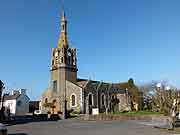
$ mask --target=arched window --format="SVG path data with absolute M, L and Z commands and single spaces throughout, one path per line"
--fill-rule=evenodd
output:
M 46 99 L 45 97 L 45 103 L 49 102 L 48 101 L 47 97 Z
M 72 106 L 75 106 L 76 104 L 76 99 L 75 95 L 72 95 L 71 98 L 72 102 Z
M 55 63 L 58 64 L 58 57 L 56 55 L 55 59 Z
M 61 57 L 61 63 L 63 63 L 64 59 L 63 61 L 63 57 Z
M 53 92 L 57 92 L 57 80 L 54 80 L 53 83 Z
M 65 28 L 65 25 L 62 25 L 62 29 L 64 32 Z
M 54 60 L 52 60 L 52 65 L 54 65 Z
M 89 105 L 93 105 L 93 98 L 92 94 L 89 94 L 88 98 L 89 100 Z
M 56 109 L 56 100 L 54 99 L 52 103 L 54 109 L 55 107 Z
M 112 99 L 114 100 L 115 99 L 115 95 L 112 95 L 111 98 Z
M 55 98 L 53 101 L 53 104 L 57 103 L 56 102 Z
M 104 105 L 105 105 L 105 96 L 106 95 L 102 94 L 101 99 L 101 104 Z

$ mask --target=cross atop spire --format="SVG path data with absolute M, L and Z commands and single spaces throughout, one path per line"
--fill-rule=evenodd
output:
M 63 7 L 61 17 L 61 30 L 60 37 L 58 43 L 58 47 L 63 48 L 61 47 L 68 48 L 68 44 L 67 31 L 67 22 L 65 12 Z

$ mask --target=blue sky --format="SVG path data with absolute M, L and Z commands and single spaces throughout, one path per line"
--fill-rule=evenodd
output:
M 88 78 L 112 82 L 120 82 L 127 81 L 131 76 L 137 84 L 148 82 L 152 80 L 169 80 L 169 82 L 177 87 L 180 87 L 180 80 L 179 76 L 180 72 L 180 46 L 180 1 L 178 0 L 92 0 L 64 0 L 66 13 L 68 21 L 68 34 L 70 46 L 77 48 L 78 62 L 78 76 L 82 78 Z M 0 0 L 0 56 L 1 60 L 0 67 L 0 77 L 5 83 L 7 89 L 18 88 L 26 88 L 31 99 L 39 99 L 42 93 L 48 86 L 50 75 L 49 71 L 50 67 L 51 48 L 56 47 L 59 36 L 59 31 L 61 4 L 61 0 L 20 0 L 16 1 L 8 0 Z

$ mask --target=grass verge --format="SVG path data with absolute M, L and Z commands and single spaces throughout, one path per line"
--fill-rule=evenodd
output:
M 132 112 L 122 112 L 110 113 L 107 115 L 113 115 L 118 116 L 116 115 L 129 116 L 146 116 L 159 115 L 157 116 L 164 115 L 158 112 L 146 111 L 134 111 Z M 101 115 L 105 114 L 103 113 L 104 114 L 99 114 Z

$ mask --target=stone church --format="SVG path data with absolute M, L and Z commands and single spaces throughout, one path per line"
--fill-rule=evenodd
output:
M 56 47 L 52 49 L 51 64 L 50 72 L 51 72 L 50 84 L 48 88 L 44 92 L 42 95 L 41 104 L 41 109 L 43 113 L 56 113 L 54 114 L 60 113 L 64 111 L 64 109 L 71 110 L 78 113 L 91 114 L 93 108 L 98 108 L 100 113 L 107 111 L 111 111 L 115 109 L 118 111 L 131 111 L 131 102 L 132 104 L 131 95 L 128 88 L 130 88 L 128 82 L 118 83 L 108 83 L 104 82 L 85 79 L 81 79 L 77 78 L 77 64 L 76 49 L 70 47 L 68 40 L 67 31 L 67 21 L 64 10 L 61 16 L 61 22 L 60 27 L 61 27 L 59 40 Z M 114 109 L 113 104 L 117 104 Z M 118 102 L 111 102 L 116 101 Z M 47 105 L 52 105 L 50 106 Z

